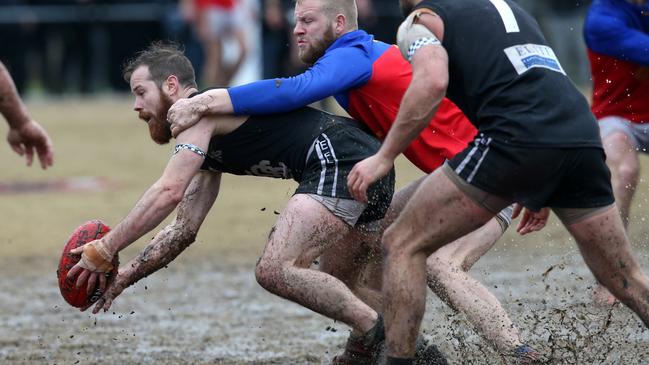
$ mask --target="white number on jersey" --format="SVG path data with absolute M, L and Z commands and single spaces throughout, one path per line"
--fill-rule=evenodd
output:
M 494 6 L 497 10 L 500 16 L 503 21 L 507 33 L 515 33 L 520 32 L 519 27 L 513 12 L 510 6 L 503 0 L 489 0 Z

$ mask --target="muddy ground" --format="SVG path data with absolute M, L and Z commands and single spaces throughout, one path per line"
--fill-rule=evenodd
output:
M 144 190 L 158 177 L 169 155 L 170 147 L 157 147 L 146 140 L 146 128 L 130 110 L 130 99 L 112 98 L 105 100 L 60 100 L 29 103 L 33 113 L 50 132 L 55 141 L 57 154 L 54 168 L 45 172 L 27 167 L 4 144 L 0 146 L 0 182 L 45 183 L 68 177 L 91 176 L 106 179 L 112 183 L 98 191 L 70 192 L 29 192 L 0 194 L 0 278 L 0 364 L 326 364 L 341 348 L 348 333 L 348 328 L 267 293 L 254 282 L 253 264 L 262 250 L 266 234 L 294 188 L 294 183 L 267 179 L 231 177 L 224 179 L 222 191 L 195 244 L 168 267 L 124 292 L 110 312 L 95 316 L 74 310 L 61 299 L 57 286 L 55 272 L 61 248 L 74 228 L 88 219 L 99 218 L 112 226 L 125 215 Z M 502 302 L 528 342 L 542 351 L 549 364 L 641 364 L 649 362 L 649 332 L 629 310 L 620 306 L 605 308 L 592 306 L 590 292 L 594 282 L 571 240 L 553 218 L 545 231 L 521 239 L 511 230 L 470 272 L 489 287 Z M 431 294 L 422 330 L 456 364 L 506 364 L 472 329 L 461 314 L 455 313 Z M 645 181 L 635 201 L 630 233 L 638 259 L 649 270 L 649 234 L 644 217 L 649 216 Z M 419 175 L 407 162 L 400 161 L 397 170 L 399 186 Z M 144 238 L 123 253 L 123 262 L 146 244 Z

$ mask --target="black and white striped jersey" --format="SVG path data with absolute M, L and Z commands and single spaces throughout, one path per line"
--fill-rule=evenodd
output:
M 212 137 L 202 169 L 218 171 L 239 175 L 250 175 L 289 179 L 293 179 L 300 183 L 305 168 L 307 154 L 318 136 L 332 127 L 341 126 L 345 127 L 347 122 L 341 117 L 336 116 L 310 108 L 302 108 L 291 112 L 259 116 L 251 116 L 243 124 L 233 131 L 225 135 L 219 135 Z M 321 151 L 325 159 L 333 159 L 329 151 Z
M 358 127 L 358 122 L 348 118 L 334 115 L 308 107 L 286 113 L 252 116 L 231 133 L 212 137 L 201 169 L 241 175 L 249 175 L 288 179 L 292 179 L 300 183 L 296 193 L 311 193 L 324 196 L 350 198 L 346 183 L 347 175 L 356 163 L 378 151 L 380 144 L 378 140 Z M 390 177 L 386 180 L 376 185 L 390 185 Z
M 312 194 L 334 198 L 353 199 L 347 188 L 347 176 L 356 163 L 376 153 L 380 147 L 380 142 L 359 127 L 359 123 L 351 119 L 326 113 L 309 107 L 305 107 L 287 113 L 251 116 L 235 130 L 227 134 L 212 137 L 201 169 L 239 175 L 249 175 L 288 179 L 293 179 L 299 183 L 295 193 Z M 395 175 L 394 170 L 368 188 L 368 205 L 358 221 L 360 223 L 382 219 L 389 206 L 394 190 Z

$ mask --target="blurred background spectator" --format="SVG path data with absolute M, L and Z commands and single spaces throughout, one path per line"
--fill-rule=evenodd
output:
M 182 19 L 193 26 L 194 33 L 202 45 L 203 53 L 202 76 L 200 82 L 206 86 L 227 86 L 238 71 L 246 58 L 249 46 L 247 38 L 245 23 L 250 20 L 245 18 L 246 4 L 238 0 L 180 0 L 180 11 Z M 237 54 L 231 62 L 227 62 L 226 55 L 226 44 L 235 46 L 233 53 Z M 234 44 L 227 44 L 228 39 L 235 40 Z
M 141 49 L 151 41 L 160 37 L 166 7 L 174 3 L 169 0 L 144 1 L 130 0 L 112 1 L 102 0 L 5 0 L 0 3 L 0 39 L 3 45 L 0 49 L 0 57 L 14 76 L 19 90 L 42 91 L 55 95 L 63 93 L 90 93 L 102 90 L 124 90 L 128 87 L 121 78 L 121 71 L 113 65 L 119 65 L 136 50 Z
M 156 39 L 173 39 L 185 45 L 187 55 L 193 62 L 203 86 L 238 84 L 256 79 L 291 75 L 301 72 L 304 67 L 297 58 L 292 34 L 293 22 L 293 0 L 1 0 L 0 8 L 0 57 L 12 74 L 18 90 L 22 93 L 45 93 L 49 95 L 82 94 L 127 90 L 128 86 L 121 78 L 121 70 L 114 65 L 120 65 L 135 52 Z M 589 88 L 589 71 L 582 35 L 583 20 L 590 0 L 516 0 L 519 4 L 536 17 L 567 72 L 580 87 Z M 394 43 L 396 30 L 402 18 L 397 0 L 357 0 L 360 26 L 384 42 Z M 215 6 L 219 15 L 213 15 Z
M 294 8 L 292 0 L 262 0 L 262 32 L 263 78 L 284 77 L 296 74 L 301 66 L 297 61 L 295 45 L 292 41 L 293 11 Z

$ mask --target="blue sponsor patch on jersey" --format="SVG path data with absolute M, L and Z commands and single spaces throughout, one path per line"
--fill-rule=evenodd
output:
M 508 58 L 519 75 L 533 68 L 543 68 L 564 74 L 566 74 L 559 62 L 553 50 L 549 47 L 544 45 L 530 44 L 524 44 L 522 45 L 517 45 L 506 48 L 504 51 Z

